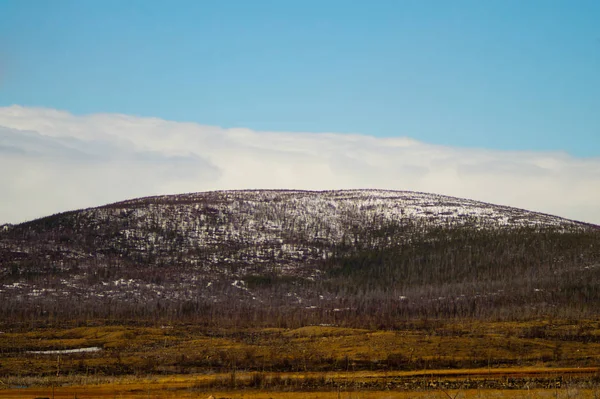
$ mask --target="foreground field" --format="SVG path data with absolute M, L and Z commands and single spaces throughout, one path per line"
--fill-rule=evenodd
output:
M 296 329 L 270 328 L 221 329 L 179 324 L 151 326 L 116 325 L 95 321 L 83 326 L 0 326 L 0 376 L 144 375 L 152 374 L 224 373 L 233 371 L 288 372 L 376 371 L 522 367 L 597 367 L 600 363 L 600 323 L 596 321 L 545 320 L 532 322 L 464 322 L 422 321 L 404 324 L 393 330 L 378 330 L 347 328 L 331 326 L 308 326 Z M 98 352 L 70 353 L 39 353 L 52 350 L 71 350 L 96 347 Z
M 0 327 L 0 398 L 90 398 L 94 397 L 161 398 L 180 397 L 251 398 L 507 398 L 600 398 L 600 324 L 595 321 L 542 320 L 525 322 L 492 322 L 422 321 L 403 324 L 394 330 L 359 329 L 330 326 L 308 326 L 296 329 L 271 328 L 253 329 L 222 329 L 180 324 L 146 325 L 111 325 L 105 321 L 88 322 L 85 326 L 18 325 Z
M 375 373 L 363 372 L 336 374 L 317 374 L 303 375 L 291 373 L 283 373 L 265 376 L 266 380 L 278 377 L 278 386 L 249 387 L 247 383 L 256 378 L 256 374 L 240 373 L 238 387 L 226 389 L 219 385 L 218 380 L 229 380 L 230 375 L 153 377 L 147 378 L 124 377 L 108 379 L 90 379 L 86 385 L 55 386 L 50 379 L 46 380 L 49 386 L 28 388 L 18 387 L 0 389 L 0 398 L 6 399 L 21 398 L 160 398 L 226 398 L 267 399 L 279 398 L 290 399 L 328 398 L 345 399 L 396 398 L 400 399 L 419 398 L 600 398 L 600 388 L 590 386 L 586 381 L 576 377 L 558 378 L 557 374 L 563 373 L 567 375 L 576 374 L 580 376 L 598 372 L 598 370 L 577 370 L 512 369 L 505 370 L 505 374 L 486 375 L 483 370 L 465 370 L 453 373 L 438 370 L 427 373 L 393 373 L 386 375 Z M 507 386 L 498 389 L 482 388 L 464 388 L 460 386 L 482 383 L 484 385 L 494 381 L 502 385 L 515 378 L 526 378 L 530 381 L 539 380 L 551 381 L 552 387 L 513 389 Z M 416 378 L 422 379 L 427 382 L 418 390 L 409 389 L 409 385 L 403 389 L 373 389 L 368 387 L 379 386 L 386 381 L 409 381 Z M 297 391 L 295 387 L 302 386 L 301 380 L 317 378 L 331 385 L 329 389 L 322 385 L 316 389 Z M 289 384 L 280 384 L 285 380 Z M 456 385 L 451 387 L 444 385 Z

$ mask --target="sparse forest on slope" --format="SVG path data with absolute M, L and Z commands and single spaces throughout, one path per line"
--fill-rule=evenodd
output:
M 0 314 L 6 319 L 55 318 L 85 319 L 91 317 L 201 320 L 210 323 L 225 322 L 299 325 L 308 323 L 393 324 L 396 320 L 417 317 L 532 317 L 542 315 L 593 315 L 600 309 L 600 231 L 598 227 L 538 213 L 444 196 L 411 192 L 366 190 L 315 192 L 311 191 L 225 191 L 145 198 L 55 215 L 14 226 L 5 226 L 0 233 Z

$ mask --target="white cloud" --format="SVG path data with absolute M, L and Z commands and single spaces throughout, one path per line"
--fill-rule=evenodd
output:
M 0 222 L 18 222 L 61 211 L 98 205 L 141 196 L 222 189 L 273 188 L 319 189 L 370 188 L 411 190 L 438 193 L 529 209 L 600 224 L 600 158 L 590 159 L 576 158 L 563 153 L 535 152 L 512 152 L 446 147 L 426 144 L 409 138 L 376 138 L 362 135 L 262 132 L 245 129 L 232 129 L 113 114 L 78 116 L 56 110 L 13 106 L 0 109 Z

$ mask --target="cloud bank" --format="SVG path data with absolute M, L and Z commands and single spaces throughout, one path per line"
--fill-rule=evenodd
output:
M 578 220 L 600 224 L 600 158 L 576 158 L 564 153 L 536 152 L 514 152 L 445 147 L 427 144 L 408 138 L 375 138 L 370 136 L 328 133 L 259 132 L 246 129 L 232 129 L 114 114 L 75 115 L 51 109 L 11 106 L 0 109 L 0 223 L 15 223 L 63 211 L 99 205 L 142 196 L 226 189 L 279 188 L 312 189 L 374 188 L 422 191 L 456 196 L 549 213 Z

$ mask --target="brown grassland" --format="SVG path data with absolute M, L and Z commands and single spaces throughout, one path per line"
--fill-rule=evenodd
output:
M 17 325 L 0 327 L 0 398 L 50 397 L 61 398 L 123 397 L 136 398 L 200 397 L 247 398 L 476 398 L 480 397 L 523 398 L 540 397 L 557 398 L 600 397 L 600 322 L 593 320 L 544 320 L 523 322 L 461 321 L 421 320 L 402 324 L 393 330 L 374 330 L 327 326 L 307 326 L 295 329 L 269 328 L 211 328 L 188 324 L 156 325 L 111 324 L 105 321 L 93 321 L 81 326 Z M 30 351 L 59 350 L 99 346 L 99 352 L 63 354 L 37 354 Z

